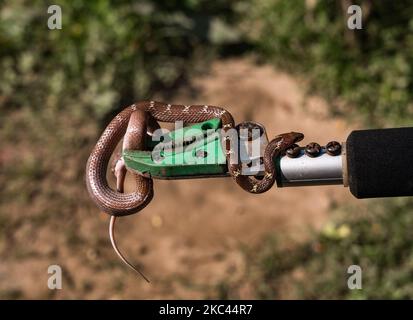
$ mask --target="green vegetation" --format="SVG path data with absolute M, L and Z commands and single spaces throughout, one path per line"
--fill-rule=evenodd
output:
M 298 0 L 287 1 L 273 0 L 256 1 L 251 7 L 252 14 L 250 22 L 255 28 L 250 27 L 250 36 L 269 60 L 290 71 L 297 73 L 309 80 L 311 90 L 323 93 L 332 104 L 332 112 L 349 116 L 362 114 L 369 125 L 410 124 L 413 114 L 412 100 L 413 96 L 413 4 L 409 0 L 393 1 L 380 1 L 314 0 L 310 1 Z M 354 31 L 347 28 L 347 9 L 350 4 L 361 4 L 363 15 L 363 29 Z
M 411 229 L 413 218 L 410 208 L 413 202 L 409 199 L 396 201 L 378 201 L 362 214 L 358 213 L 358 217 L 342 217 L 335 222 L 330 222 L 316 238 L 308 243 L 296 245 L 293 250 L 283 249 L 275 241 L 268 241 L 261 257 L 262 284 L 259 291 L 259 297 L 264 298 L 277 298 L 287 287 L 290 291 L 289 296 L 304 299 L 411 299 L 413 295 L 413 254 L 410 246 L 413 241 L 413 233 Z M 347 279 L 351 275 L 347 273 L 347 267 L 354 264 L 359 265 L 362 270 L 362 290 L 349 290 L 347 286 Z M 342 213 L 348 215 L 351 210 L 347 210 Z

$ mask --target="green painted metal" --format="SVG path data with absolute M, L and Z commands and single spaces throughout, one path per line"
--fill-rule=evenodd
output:
M 172 179 L 214 176 L 222 176 L 227 174 L 226 158 L 222 149 L 220 132 L 221 124 L 221 120 L 217 118 L 190 126 L 181 128 L 164 135 L 161 142 L 153 140 L 146 142 L 151 151 L 129 150 L 123 152 L 123 156 L 126 166 L 133 171 L 156 178 L 167 179 Z

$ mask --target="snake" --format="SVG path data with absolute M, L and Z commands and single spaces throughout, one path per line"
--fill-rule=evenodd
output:
M 303 133 L 291 132 L 278 135 L 268 143 L 264 152 L 263 160 L 265 171 L 262 177 L 242 175 L 242 168 L 237 158 L 234 162 L 232 146 L 237 135 L 230 134 L 236 130 L 233 117 L 227 110 L 221 107 L 208 105 L 185 105 L 171 104 L 155 101 L 141 101 L 127 107 L 117 114 L 104 130 L 92 151 L 86 165 L 86 184 L 89 195 L 96 205 L 103 211 L 111 215 L 111 219 L 109 231 L 112 244 L 122 260 L 132 268 L 137 271 L 124 257 L 117 248 L 114 238 L 114 225 L 116 217 L 129 215 L 140 211 L 147 206 L 153 197 L 153 182 L 151 176 L 143 176 L 136 172 L 130 172 L 135 180 L 134 192 L 124 193 L 123 185 L 127 169 L 121 157 L 115 162 L 114 171 L 116 178 L 116 191 L 109 186 L 106 176 L 109 161 L 116 147 L 123 137 L 122 150 L 144 150 L 146 135 L 151 133 L 159 127 L 158 122 L 169 122 L 182 121 L 186 123 L 197 123 L 216 118 L 220 118 L 223 131 L 222 146 L 226 156 L 229 174 L 242 189 L 248 192 L 258 194 L 268 191 L 274 184 L 276 180 L 276 168 L 273 159 L 279 156 L 294 144 L 304 138 Z

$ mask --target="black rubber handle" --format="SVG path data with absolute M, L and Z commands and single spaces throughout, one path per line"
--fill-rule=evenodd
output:
M 358 198 L 394 197 L 399 196 L 413 196 L 413 128 L 397 128 L 395 129 L 389 129 L 367 130 L 354 131 L 349 135 L 346 144 L 348 181 L 351 193 Z

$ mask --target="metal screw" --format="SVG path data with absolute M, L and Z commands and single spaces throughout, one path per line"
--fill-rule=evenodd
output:
M 310 157 L 316 157 L 320 154 L 321 150 L 321 146 L 318 143 L 312 142 L 306 146 L 305 151 L 306 155 L 308 155 Z
M 295 158 L 299 155 L 301 150 L 299 145 L 295 144 L 291 145 L 286 151 L 286 155 L 291 158 Z
M 335 141 L 331 141 L 327 143 L 326 148 L 328 154 L 332 156 L 335 156 L 340 154 L 341 152 L 341 144 L 339 142 Z

